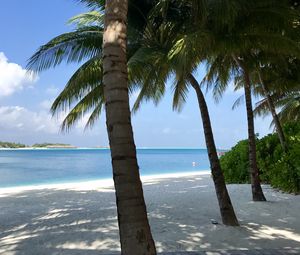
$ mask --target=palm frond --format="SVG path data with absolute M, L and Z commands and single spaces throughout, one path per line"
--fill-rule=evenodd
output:
M 67 23 L 70 24 L 75 24 L 78 28 L 86 26 L 94 26 L 103 27 L 104 25 L 104 14 L 99 12 L 100 11 L 93 10 L 95 11 L 92 11 L 80 14 L 73 17 L 69 19 Z
M 58 66 L 62 61 L 66 61 L 67 63 L 74 62 L 78 63 L 84 60 L 84 59 L 88 59 L 101 54 L 102 50 L 102 39 L 103 33 L 102 29 L 96 26 L 91 26 L 87 27 L 78 28 L 73 32 L 66 33 L 56 37 L 48 42 L 48 43 L 40 47 L 36 52 L 29 60 L 27 65 L 27 69 L 31 71 L 38 72 L 54 67 Z
M 85 130 L 89 129 L 87 128 L 92 128 L 97 120 L 98 120 L 101 114 L 102 109 L 104 104 L 103 103 L 99 103 L 94 109 L 90 115 L 90 116 L 85 126 Z
M 187 99 L 188 89 L 188 84 L 189 86 L 188 80 L 184 77 L 181 76 L 176 78 L 173 84 L 173 94 L 174 92 L 173 99 L 173 110 L 175 110 L 179 112 L 181 111 L 183 106 Z
M 69 131 L 69 129 L 73 126 L 81 119 L 82 119 L 85 114 L 91 111 L 95 112 L 96 109 L 99 109 L 100 105 L 104 104 L 103 90 L 103 86 L 97 86 L 83 97 L 82 97 L 76 105 L 72 108 L 63 121 L 61 126 L 61 130 L 64 131 Z M 89 122 L 92 123 L 93 119 Z M 94 115 L 94 119 L 95 121 L 95 117 Z
M 105 0 L 75 0 L 78 2 L 83 4 L 90 9 L 97 9 L 104 10 L 105 6 Z
M 238 98 L 234 103 L 232 107 L 232 110 L 234 110 L 242 104 L 243 104 L 245 100 L 244 95 L 239 96 Z
M 88 93 L 98 86 L 102 86 L 102 76 L 103 72 L 102 67 L 102 60 L 100 56 L 96 56 L 88 61 L 79 68 L 72 76 L 61 93 L 57 97 L 54 102 L 51 108 L 52 115 L 59 113 L 61 111 L 65 111 L 69 109 L 73 103 L 79 100 Z

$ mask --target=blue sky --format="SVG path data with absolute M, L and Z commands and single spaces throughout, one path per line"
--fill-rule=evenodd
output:
M 24 69 L 28 58 L 34 53 L 37 48 L 59 34 L 72 30 L 66 23 L 70 17 L 85 11 L 85 8 L 74 0 L 54 0 L 50 1 L 32 0 L 12 0 L 8 1 L 1 1 L 0 16 L 0 29 L 1 33 L 0 48 L 0 141 L 10 141 L 31 144 L 38 142 L 60 142 L 69 143 L 79 146 L 104 146 L 108 144 L 105 126 L 105 116 L 101 117 L 92 130 L 83 132 L 84 120 L 66 134 L 59 133 L 60 118 L 52 118 L 49 112 L 49 108 L 54 98 L 62 89 L 71 75 L 76 69 L 77 65 L 62 65 L 57 68 L 41 73 L 36 77 L 28 76 Z M 173 112 L 171 107 L 172 97 L 172 92 L 170 88 L 164 99 L 157 107 L 150 103 L 144 104 L 141 110 L 132 117 L 136 146 L 141 147 L 205 147 L 202 124 L 194 91 L 190 90 L 187 103 L 180 113 Z M 218 148 L 231 148 L 238 140 L 247 138 L 247 130 L 245 110 L 244 104 L 232 112 L 231 106 L 238 97 L 242 95 L 242 91 L 236 92 L 229 88 L 221 102 L 215 103 L 210 93 L 206 94 L 207 102 L 209 109 L 216 142 Z M 270 117 L 263 119 L 259 118 L 255 119 L 256 131 L 262 136 L 270 132 L 269 127 Z M 204 74 L 204 68 L 200 67 L 197 73 L 198 81 Z

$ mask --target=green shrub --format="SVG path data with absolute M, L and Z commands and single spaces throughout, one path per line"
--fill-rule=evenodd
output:
M 235 146 L 229 151 L 224 154 L 220 159 L 221 166 L 224 173 L 225 181 L 228 183 L 249 183 L 250 179 L 249 180 L 249 175 L 248 168 L 249 170 L 248 151 L 249 151 L 248 146 L 248 140 L 242 140 Z
M 300 146 L 299 142 L 290 142 L 288 152 L 283 154 L 281 158 L 272 165 L 272 169 L 270 169 L 270 184 L 274 187 L 278 188 L 284 191 L 292 193 L 300 193 Z
M 283 154 L 283 151 L 278 137 L 277 134 L 270 134 L 257 141 L 257 161 L 260 172 L 260 177 L 262 182 L 270 183 L 271 176 L 272 170 L 274 163 L 281 159 Z
M 268 183 L 272 186 L 286 192 L 295 193 L 300 193 L 300 123 L 289 123 L 284 126 L 284 131 L 287 138 L 288 148 L 288 152 L 285 153 L 282 149 L 277 134 L 271 134 L 257 140 L 257 161 L 260 172 L 260 177 L 263 182 Z M 249 183 L 249 175 L 248 171 L 249 167 L 248 152 L 248 141 L 246 140 L 241 141 L 229 151 L 222 156 L 220 160 L 222 169 L 227 183 Z

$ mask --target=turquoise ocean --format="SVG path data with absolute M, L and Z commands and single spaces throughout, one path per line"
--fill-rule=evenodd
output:
M 27 149 L 25 150 L 0 150 L 0 187 L 9 187 L 29 185 L 51 184 L 82 181 L 87 181 L 101 179 L 107 179 L 112 177 L 112 172 L 110 154 L 110 149 L 33 149 L 31 150 Z M 209 163 L 206 149 L 138 149 L 137 152 L 140 171 L 142 176 L 172 173 L 180 173 L 207 170 L 209 169 Z

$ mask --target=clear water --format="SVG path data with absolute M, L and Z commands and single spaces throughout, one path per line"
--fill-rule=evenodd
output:
M 112 174 L 110 152 L 108 149 L 49 149 L 45 150 L 0 150 L 0 187 L 10 187 L 24 185 L 32 185 L 81 181 L 112 178 Z M 137 149 L 138 161 L 140 168 L 141 175 L 147 175 L 171 173 L 199 171 L 209 169 L 209 163 L 206 149 Z

